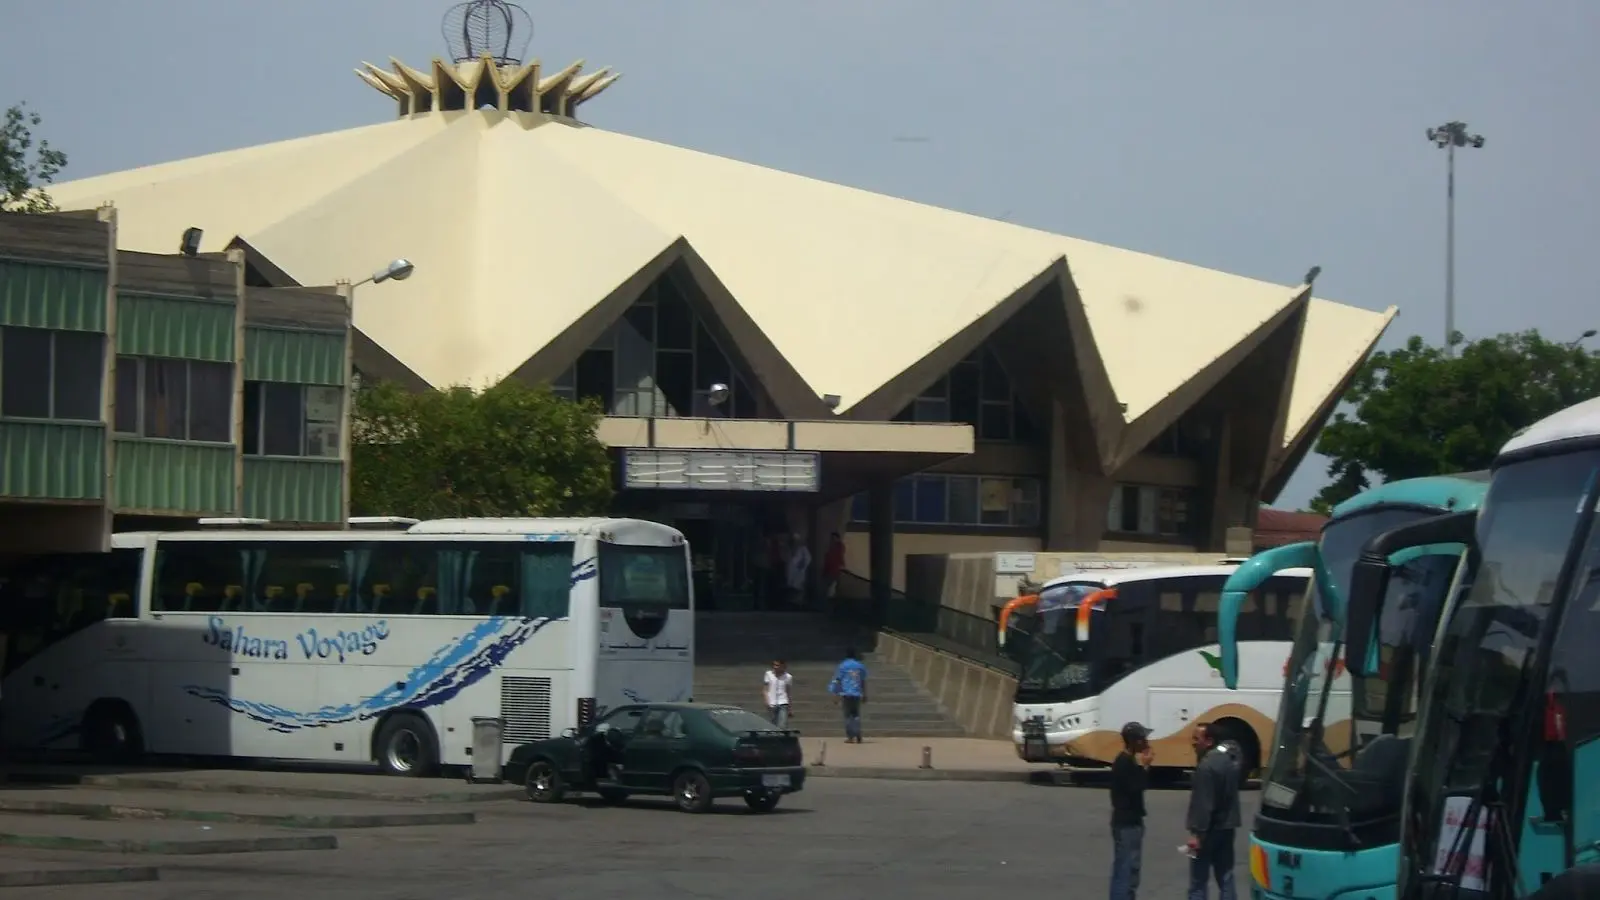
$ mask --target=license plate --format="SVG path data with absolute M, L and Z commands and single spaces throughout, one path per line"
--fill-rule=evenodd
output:
M 791 786 L 791 777 L 787 774 L 766 774 L 762 776 L 762 783 L 763 787 L 776 788 L 786 788 Z

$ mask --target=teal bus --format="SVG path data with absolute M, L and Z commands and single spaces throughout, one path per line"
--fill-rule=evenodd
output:
M 1312 568 L 1312 590 L 1283 671 L 1283 686 L 1270 757 L 1262 775 L 1261 806 L 1254 822 L 1249 858 L 1257 900 L 1380 900 L 1395 896 L 1401 791 L 1404 774 L 1405 738 L 1414 727 L 1416 686 L 1426 661 L 1426 649 L 1465 545 L 1460 540 L 1415 547 L 1399 556 L 1377 664 L 1369 676 L 1348 671 L 1342 642 L 1345 599 L 1354 563 L 1370 538 L 1398 527 L 1448 514 L 1471 516 L 1487 490 L 1487 471 L 1395 481 L 1371 489 L 1338 505 L 1317 540 L 1264 551 L 1240 566 L 1223 587 L 1218 624 L 1222 674 L 1226 687 L 1235 689 L 1239 680 L 1238 618 L 1258 584 L 1284 568 Z
M 1433 661 L 1426 678 L 1404 786 L 1397 890 L 1404 900 L 1529 900 L 1600 897 L 1600 528 L 1596 527 L 1600 487 L 1600 402 L 1599 397 L 1550 416 L 1515 436 L 1499 453 L 1454 592 L 1434 636 Z M 1392 603 L 1395 553 L 1436 539 L 1415 525 L 1379 536 L 1364 548 L 1353 570 L 1345 637 L 1352 646 L 1373 646 Z M 1377 668 L 1369 651 L 1359 669 Z

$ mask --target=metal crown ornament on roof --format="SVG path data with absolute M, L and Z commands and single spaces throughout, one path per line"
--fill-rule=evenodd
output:
M 442 32 L 452 58 L 457 63 L 472 62 L 486 56 L 501 66 L 520 66 L 533 33 L 531 17 L 521 6 L 499 0 L 468 0 L 450 8 L 443 17 Z
M 537 113 L 575 119 L 577 107 L 598 95 L 621 77 L 607 68 L 582 75 L 583 59 L 547 75 L 542 73 L 540 60 L 523 58 L 533 33 L 530 16 L 522 7 L 500 0 L 467 0 L 447 10 L 441 27 L 451 59 L 434 58 L 430 71 L 417 70 L 391 57 L 392 71 L 366 62 L 356 73 L 370 86 L 397 101 L 401 119 L 436 112 L 495 110 L 505 113 Z

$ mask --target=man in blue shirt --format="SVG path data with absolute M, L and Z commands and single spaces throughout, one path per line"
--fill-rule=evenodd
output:
M 845 658 L 840 664 L 829 686 L 830 692 L 835 695 L 843 711 L 846 736 L 846 743 L 861 743 L 861 707 L 866 701 L 867 669 L 860 661 L 856 652 L 853 648 L 846 651 Z

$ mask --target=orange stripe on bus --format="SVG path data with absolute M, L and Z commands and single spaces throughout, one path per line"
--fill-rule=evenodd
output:
M 1076 622 L 1077 640 L 1085 643 L 1089 638 L 1091 615 L 1093 607 L 1104 604 L 1105 602 L 1116 598 L 1118 591 L 1114 588 L 1109 588 L 1090 593 L 1081 600 L 1077 610 Z
M 1014 611 L 1023 607 L 1037 605 L 1039 598 L 1038 594 L 1030 594 L 1016 597 L 1005 604 L 1000 611 L 998 621 L 998 645 L 1004 646 L 1009 619 Z

